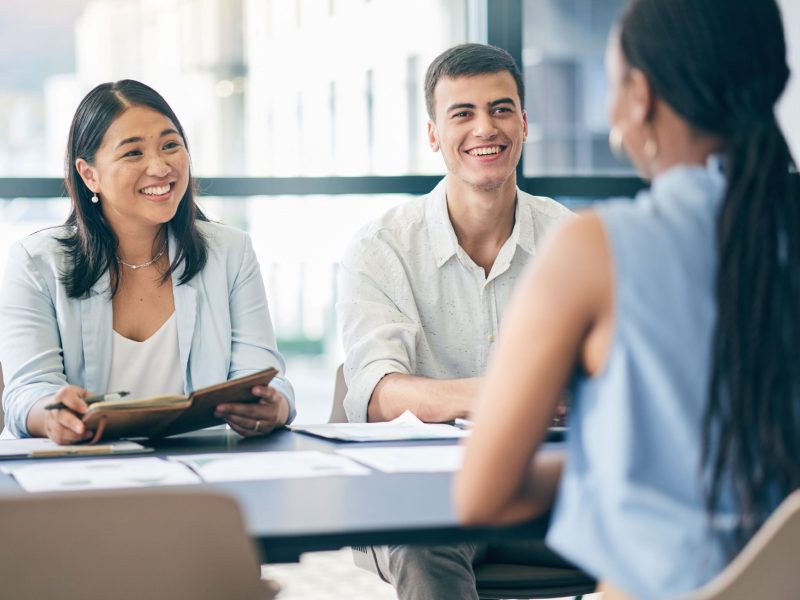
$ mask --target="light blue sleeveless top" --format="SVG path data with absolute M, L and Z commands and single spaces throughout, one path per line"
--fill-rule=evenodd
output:
M 716 316 L 714 281 L 716 265 L 716 217 L 725 185 L 718 157 L 711 157 L 706 166 L 677 166 L 655 178 L 650 190 L 641 193 L 635 201 L 610 202 L 598 209 L 610 246 L 614 269 L 615 323 L 607 364 L 595 377 L 578 380 L 570 421 L 567 461 L 547 541 L 555 550 L 599 579 L 607 580 L 640 600 L 669 598 L 705 583 L 722 569 L 727 561 L 720 533 L 730 528 L 734 514 L 730 497 L 721 499 L 727 513 L 715 520 L 713 532 L 704 510 L 704 490 L 701 478 L 702 419 L 708 396 L 712 340 Z

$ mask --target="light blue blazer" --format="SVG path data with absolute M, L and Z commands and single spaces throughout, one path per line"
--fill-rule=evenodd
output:
M 66 226 L 39 231 L 17 243 L 11 249 L 0 293 L 0 360 L 6 385 L 3 395 L 6 431 L 16 437 L 28 437 L 26 422 L 29 409 L 40 398 L 53 394 L 68 383 L 78 385 L 96 393 L 106 393 L 110 374 L 112 343 L 112 306 L 109 295 L 109 274 L 104 274 L 83 299 L 70 298 L 58 277 L 65 267 L 66 257 L 57 239 L 67 234 Z M 285 371 L 285 361 L 277 349 L 260 269 L 248 235 L 242 231 L 216 223 L 197 222 L 208 243 L 208 260 L 203 270 L 185 284 L 179 285 L 183 264 L 172 277 L 180 357 L 183 372 L 185 393 L 269 367 Z M 285 395 L 290 405 L 290 420 L 295 417 L 294 394 L 291 384 L 284 377 L 276 377 L 272 385 Z M 175 258 L 176 240 L 170 235 L 170 259 Z

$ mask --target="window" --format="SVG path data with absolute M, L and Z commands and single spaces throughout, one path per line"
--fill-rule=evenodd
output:
M 604 71 L 604 51 L 609 33 L 627 0 L 522 0 L 523 23 L 521 60 L 526 87 L 526 108 L 528 112 L 530 132 L 523 159 L 525 176 L 560 175 L 606 175 L 633 174 L 632 166 L 620 163 L 612 156 L 608 147 L 607 100 L 608 88 Z M 795 156 L 800 156 L 800 112 L 797 108 L 800 95 L 800 42 L 800 5 L 792 0 L 778 0 L 782 10 L 790 65 L 794 75 L 778 107 L 778 115 Z
M 606 116 L 607 90 L 603 63 L 605 46 L 609 31 L 625 1 L 621 0 L 523 0 L 523 50 L 522 55 L 530 133 L 525 149 L 524 175 L 622 173 L 632 173 L 630 166 L 621 164 L 612 156 L 608 147 L 608 128 Z
M 423 124 L 425 120 L 421 117 L 419 100 L 422 95 L 423 86 L 421 80 L 424 74 L 420 72 L 419 59 L 417 55 L 407 57 L 406 66 L 406 104 L 408 117 L 407 122 L 407 135 L 410 148 L 420 148 L 420 138 L 424 138 Z M 418 152 L 408 152 L 408 165 L 407 170 L 412 173 L 418 171 Z

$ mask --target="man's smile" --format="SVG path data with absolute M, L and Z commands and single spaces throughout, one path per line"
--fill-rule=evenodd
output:
M 508 146 L 496 144 L 494 145 L 487 145 L 470 148 L 464 152 L 470 156 L 478 158 L 482 161 L 486 161 L 494 159 L 502 155 Z

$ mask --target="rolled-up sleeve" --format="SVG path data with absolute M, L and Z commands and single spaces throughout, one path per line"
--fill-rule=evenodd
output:
M 294 391 L 292 385 L 284 376 L 286 366 L 284 358 L 277 348 L 275 334 L 271 319 L 263 281 L 258 262 L 249 237 L 243 233 L 244 245 L 241 263 L 234 279 L 229 298 L 231 321 L 231 361 L 229 378 L 240 377 L 268 367 L 275 367 L 279 372 L 270 385 L 286 397 L 290 408 L 289 423 L 295 418 L 296 412 Z
M 6 427 L 16 437 L 28 437 L 27 416 L 33 404 L 43 397 L 51 395 L 67 384 L 63 365 L 61 341 L 53 298 L 44 277 L 33 259 L 20 242 L 10 249 L 0 294 L 0 355 L 5 383 L 3 395 L 3 404 Z
M 355 240 L 348 249 L 338 272 L 338 300 L 336 308 L 345 351 L 344 374 L 348 389 L 343 405 L 350 422 L 366 422 L 368 405 L 375 387 L 382 377 L 390 373 L 414 373 L 416 360 L 416 342 L 420 329 L 418 317 L 414 314 L 413 302 L 404 302 L 414 299 L 401 260 L 387 244 L 378 239 L 368 237 Z

